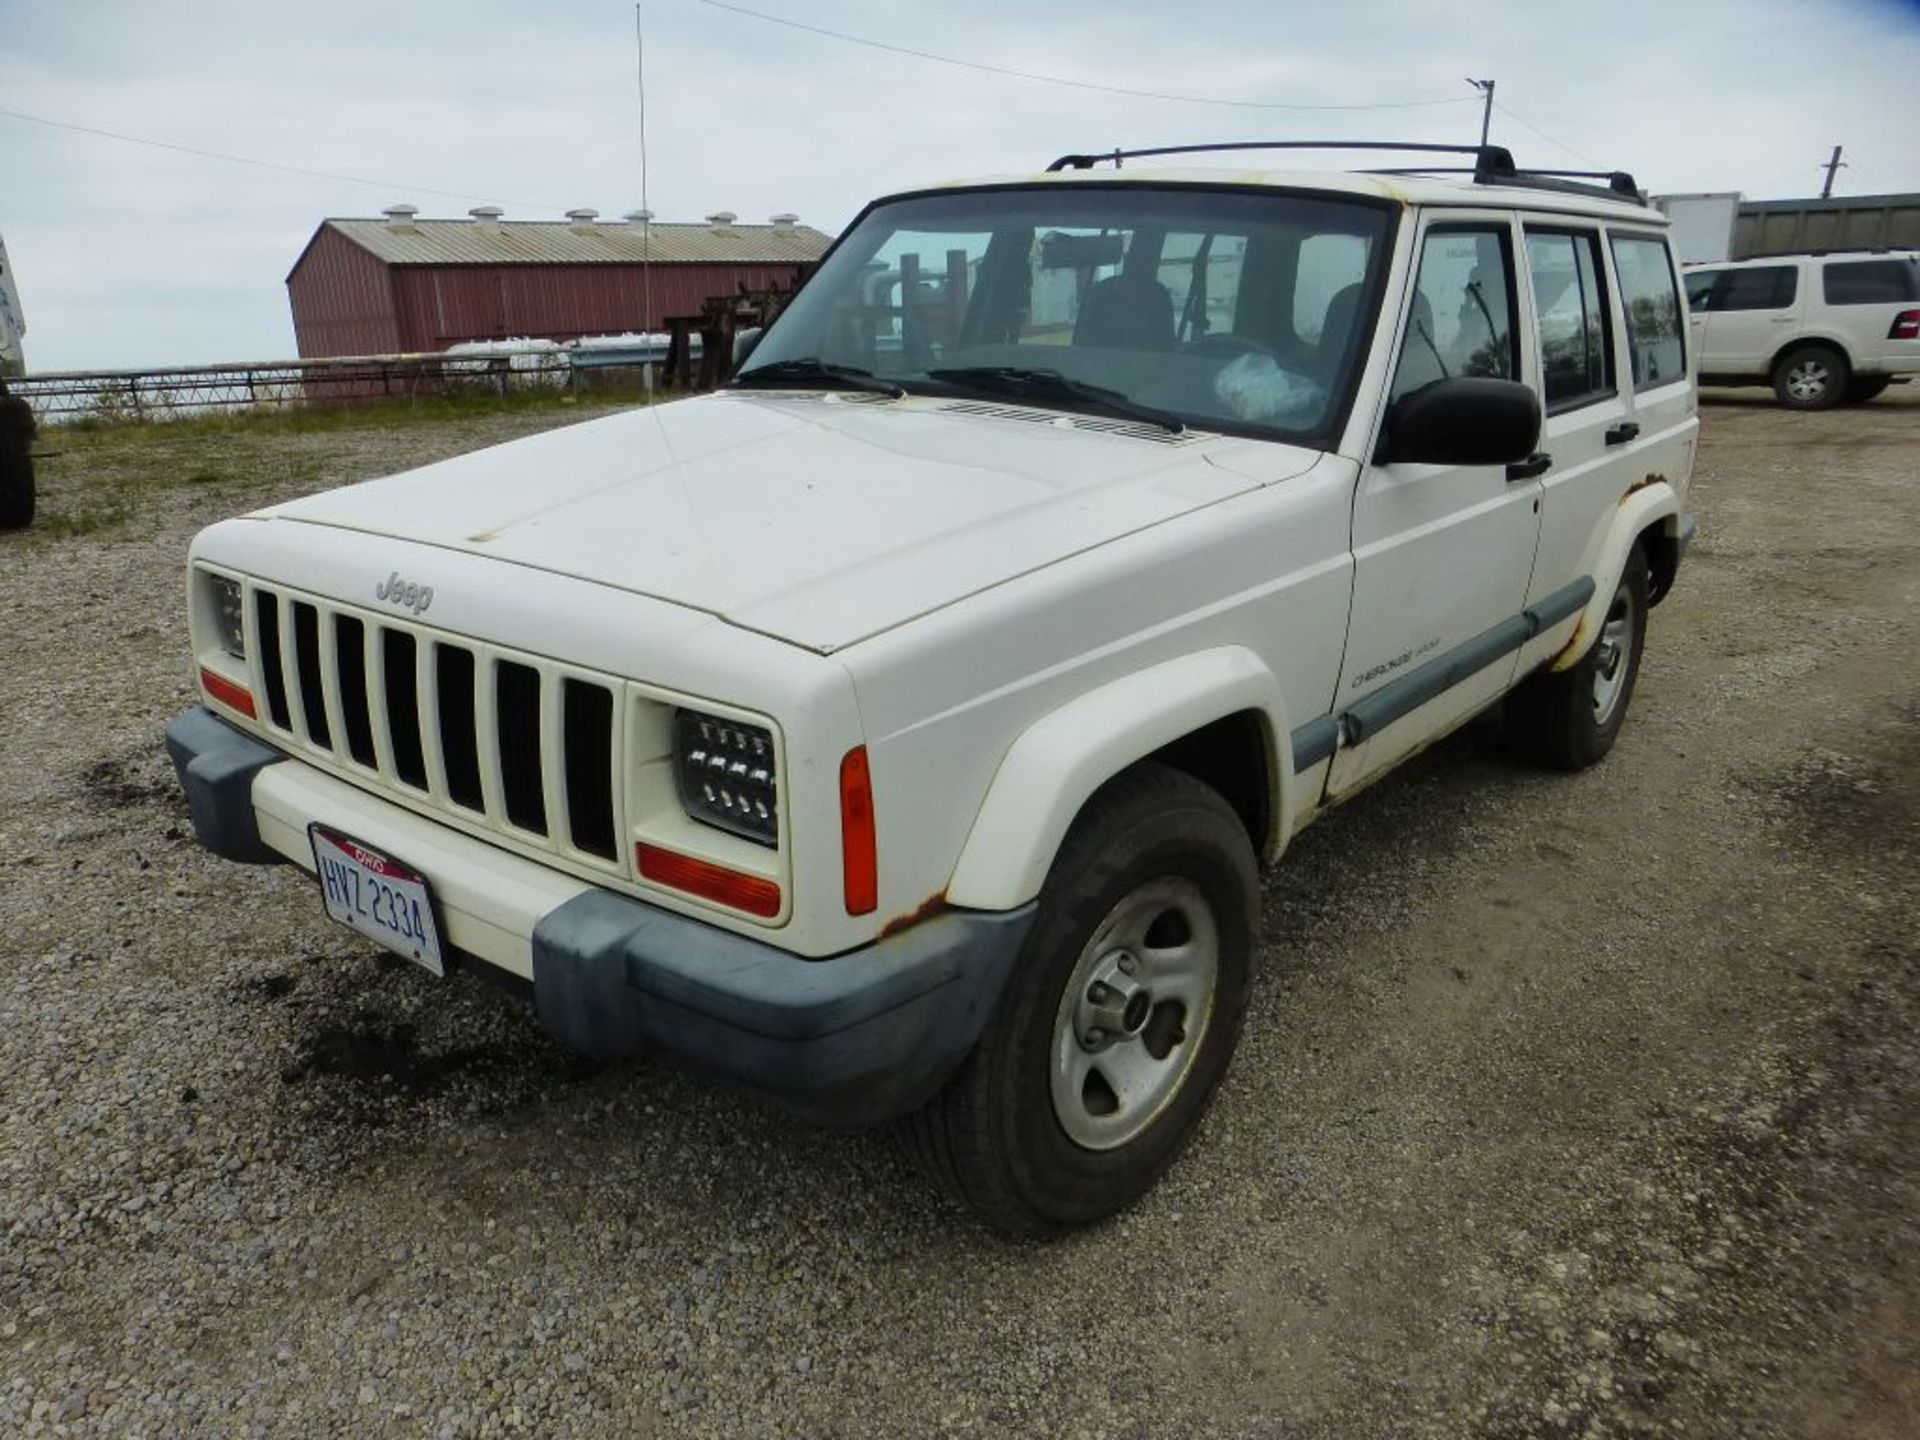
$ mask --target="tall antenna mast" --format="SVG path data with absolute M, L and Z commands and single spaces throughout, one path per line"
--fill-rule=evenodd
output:
M 640 189 L 643 251 L 642 260 L 644 321 L 642 330 L 650 337 L 656 332 L 651 285 L 651 237 L 652 215 L 648 195 L 648 171 L 644 66 L 644 42 L 641 5 L 635 0 L 636 68 L 640 170 Z M 644 387 L 650 401 L 654 387 L 653 367 L 650 359 L 642 367 Z

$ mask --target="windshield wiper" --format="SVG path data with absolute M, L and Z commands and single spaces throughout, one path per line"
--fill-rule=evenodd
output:
M 1159 426 L 1174 434 L 1185 433 L 1186 423 L 1168 413 L 1140 404 L 1118 390 L 1069 377 L 1054 369 L 999 365 L 933 369 L 927 372 L 930 379 L 950 384 L 1028 397 L 1036 400 L 1073 401 L 1110 414 Z
M 816 357 L 802 357 L 769 362 L 736 375 L 731 383 L 735 387 L 764 382 L 779 384 L 810 384 L 886 395 L 896 399 L 905 397 L 906 392 L 899 384 L 876 376 L 869 370 L 826 362 Z

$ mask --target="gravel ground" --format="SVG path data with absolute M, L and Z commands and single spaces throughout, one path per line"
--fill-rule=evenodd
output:
M 1894 394 L 1865 408 L 1799 416 L 1731 395 L 1707 407 L 1695 501 L 1704 528 L 1674 596 L 1655 615 L 1633 715 L 1611 759 L 1571 779 L 1522 769 L 1480 728 L 1450 741 L 1306 833 L 1268 885 L 1264 963 L 1240 1057 L 1197 1142 L 1148 1201 L 1108 1227 L 1042 1246 L 1000 1242 L 936 1199 L 877 1138 L 808 1132 L 701 1083 L 648 1066 L 592 1067 L 550 1044 L 518 1001 L 468 980 L 437 983 L 328 925 L 303 875 L 227 866 L 197 850 L 159 741 L 164 720 L 191 701 L 181 614 L 181 553 L 195 527 L 240 509 L 574 419 L 558 409 L 450 420 L 55 434 L 40 529 L 0 538 L 0 877 L 0 1433 L 10 1435 L 628 1435 L 1909 1436 L 1920 1397 L 1920 1056 L 1914 865 L 1920 851 L 1920 398 Z

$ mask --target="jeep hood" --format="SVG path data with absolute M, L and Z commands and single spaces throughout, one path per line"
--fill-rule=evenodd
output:
M 483 555 L 677 603 L 810 649 L 830 652 L 1050 563 L 1243 491 L 1305 471 L 1319 458 L 1310 450 L 1217 437 L 1089 428 L 1111 422 L 1012 409 L 990 416 L 930 397 L 895 401 L 837 395 L 730 392 L 617 414 L 275 507 L 263 517 L 365 532 L 373 565 L 431 585 L 431 562 L 415 554 L 378 558 L 386 538 Z

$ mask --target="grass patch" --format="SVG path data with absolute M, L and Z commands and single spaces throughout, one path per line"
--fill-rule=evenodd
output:
M 74 538 L 98 534 L 118 528 L 133 516 L 134 507 L 128 500 L 116 494 L 100 502 L 87 504 L 68 512 L 41 512 L 34 521 L 33 532 L 50 539 Z

